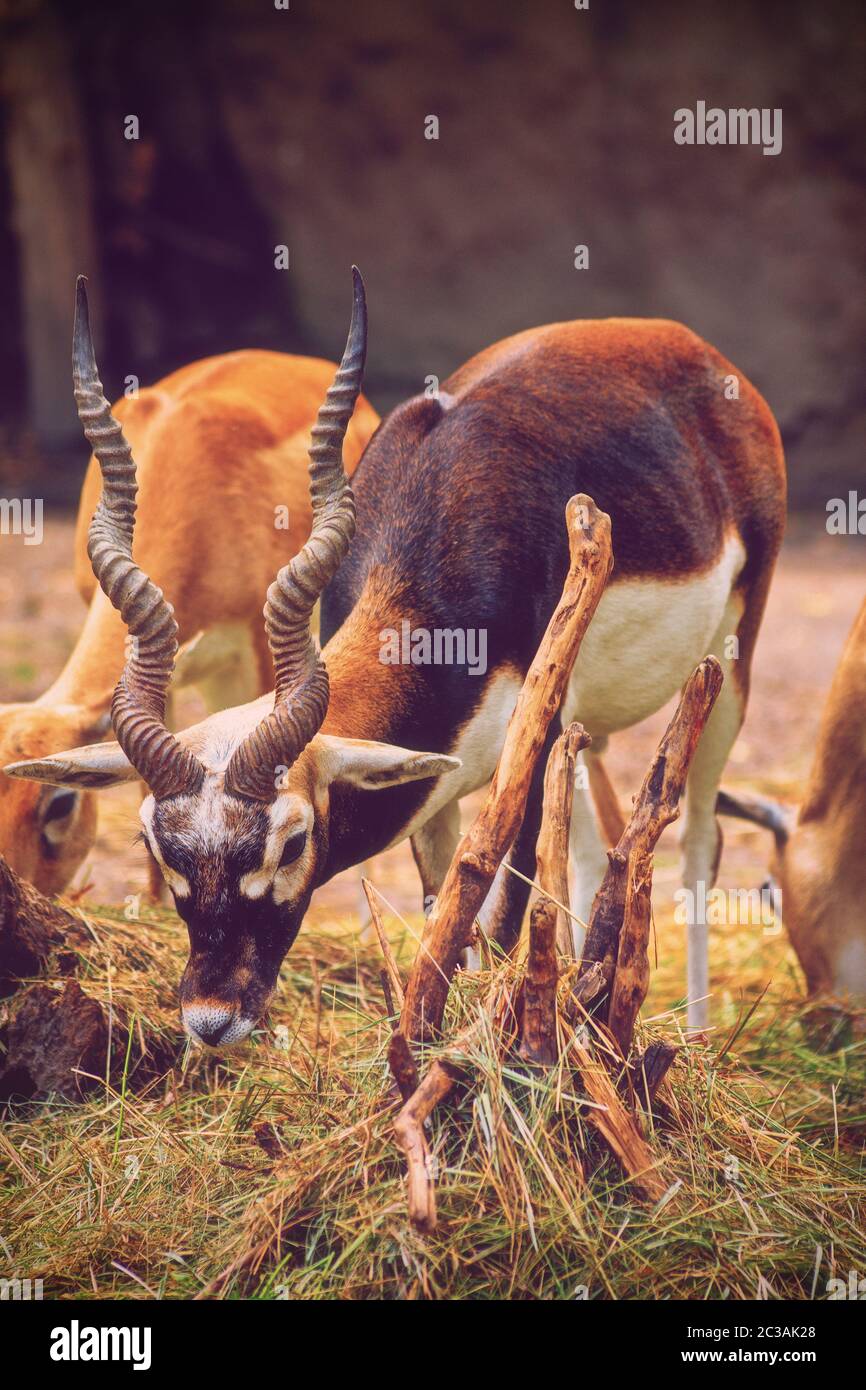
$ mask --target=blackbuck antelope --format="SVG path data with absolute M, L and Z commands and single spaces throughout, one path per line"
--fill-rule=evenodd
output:
M 252 349 L 214 357 L 187 366 L 113 407 L 136 454 L 138 487 L 135 552 L 143 568 L 172 595 L 181 642 L 189 644 L 176 668 L 174 685 L 196 684 L 210 710 L 240 703 L 273 688 L 273 668 L 261 624 L 262 595 L 278 566 L 301 548 L 312 522 L 307 471 L 307 448 L 317 409 L 336 368 L 331 362 Z M 0 705 L 0 765 L 109 735 L 111 696 L 124 665 L 126 632 L 121 617 L 95 582 L 87 552 L 87 535 L 101 489 L 100 465 L 92 458 L 81 494 L 75 546 L 76 581 L 89 610 L 77 644 L 53 685 L 34 702 Z M 92 846 L 96 831 L 96 797 L 83 777 L 73 790 L 11 780 L 0 773 L 0 851 L 13 869 L 49 894 L 65 888 Z M 345 441 L 346 468 L 352 472 L 379 418 L 362 398 Z M 86 312 L 83 282 L 78 291 L 80 313 Z
M 846 644 L 830 689 L 820 725 L 812 769 L 799 812 L 765 798 L 719 793 L 717 811 L 744 819 L 771 830 L 776 844 L 771 870 L 780 888 L 784 923 L 804 971 L 810 994 L 833 995 L 862 1007 L 866 1002 L 866 791 L 866 605 L 864 601 Z
M 69 752 L 10 770 L 70 786 L 141 775 L 152 788 L 140 811 L 145 833 L 189 929 L 191 952 L 180 987 L 187 1031 L 209 1045 L 245 1038 L 262 1014 L 317 884 L 409 836 L 427 896 L 436 894 L 458 837 L 458 800 L 491 778 L 522 680 L 560 593 L 567 568 L 566 501 L 577 492 L 589 493 L 612 517 L 615 570 L 580 652 L 560 719 L 580 719 L 592 734 L 596 757 L 608 736 L 659 709 L 709 651 L 725 665 L 726 682 L 692 765 L 684 836 L 686 881 L 713 880 L 720 842 L 714 811 L 719 776 L 743 716 L 751 657 L 783 528 L 784 465 L 777 427 L 765 402 L 741 375 L 736 400 L 724 389 L 735 375 L 730 364 L 686 328 L 664 321 L 620 320 L 559 324 L 522 333 L 483 352 L 455 373 L 437 398 L 414 398 L 392 412 L 368 445 L 356 476 L 357 507 L 341 461 L 343 439 L 361 383 L 366 341 L 364 292 L 358 273 L 347 350 L 313 432 L 310 468 L 314 520 L 311 538 L 268 591 L 265 626 L 278 678 L 274 697 L 213 716 L 175 737 L 161 719 L 176 637 L 169 607 L 130 557 L 135 465 L 100 393 L 89 337 L 80 323 L 76 352 L 78 397 L 103 472 L 104 496 L 93 523 L 90 552 L 97 575 L 137 640 L 112 706 L 119 747 Z M 414 658 L 394 665 L 391 638 L 406 621 L 411 633 L 485 633 L 487 665 L 427 664 L 423 639 Z M 579 790 L 572 824 L 579 885 L 577 912 L 585 917 L 606 862 L 589 797 Z M 521 879 L 502 873 L 486 905 L 486 922 L 506 947 L 516 940 L 529 891 Z M 532 878 L 543 774 L 541 763 L 510 862 Z M 706 948 L 700 922 L 692 928 L 689 988 L 694 1022 L 705 1018 Z M 310 635 L 310 616 L 321 594 L 322 654 Z

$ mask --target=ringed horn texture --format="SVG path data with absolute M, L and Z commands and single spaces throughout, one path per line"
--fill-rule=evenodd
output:
M 367 317 L 363 279 L 353 266 L 353 307 L 348 337 L 341 364 L 317 416 L 310 449 L 310 482 L 313 511 L 311 536 L 297 556 L 282 568 L 269 590 L 264 611 L 266 632 L 276 671 L 275 707 L 233 753 L 226 771 L 225 790 L 269 803 L 275 796 L 279 768 L 289 768 L 319 730 L 327 713 L 329 694 L 328 673 L 309 626 L 315 603 L 346 555 L 355 530 L 355 503 L 343 466 L 343 442 L 362 383 L 367 343 Z
M 89 529 L 88 552 L 97 581 L 121 616 L 132 639 L 126 665 L 114 693 L 111 714 L 113 728 L 124 753 L 157 798 L 197 791 L 204 779 L 204 768 L 191 752 L 183 748 L 165 725 L 165 703 L 177 648 L 177 627 L 172 608 L 161 592 L 132 559 L 137 489 L 135 461 L 121 428 L 112 415 L 99 378 L 91 334 L 84 276 L 78 277 L 73 342 L 73 382 L 79 418 L 102 473 L 102 494 Z

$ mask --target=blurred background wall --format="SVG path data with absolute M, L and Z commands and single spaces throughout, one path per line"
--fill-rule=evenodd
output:
M 86 456 L 72 410 L 69 351 L 74 274 L 90 275 L 104 379 L 115 397 L 130 373 L 146 382 L 195 357 L 248 345 L 338 357 L 346 328 L 351 261 L 365 270 L 372 316 L 367 393 L 382 410 L 505 334 L 549 320 L 614 315 L 661 315 L 683 320 L 727 354 L 765 393 L 784 430 L 795 505 L 816 506 L 863 481 L 865 8 L 842 0 L 729 3 L 593 0 L 585 12 L 568 0 L 435 0 L 290 0 L 286 10 L 267 0 L 128 1 L 0 0 L 0 313 L 0 465 L 7 496 L 18 486 L 58 500 L 77 495 Z M 749 147 L 680 147 L 673 141 L 674 110 L 701 100 L 716 106 L 783 108 L 783 150 L 776 158 Z M 589 247 L 589 269 L 573 267 L 577 244 Z M 273 265 L 278 243 L 289 247 L 290 269 Z M 439 117 L 439 140 L 424 138 L 429 115 Z

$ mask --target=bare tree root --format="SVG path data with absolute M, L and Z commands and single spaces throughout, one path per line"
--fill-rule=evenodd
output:
M 691 760 L 721 684 L 721 668 L 713 657 L 705 659 L 685 684 L 680 704 L 662 740 L 616 848 L 609 852 L 609 866 L 592 908 L 584 955 L 575 979 L 573 966 L 561 977 L 557 954 L 558 908 L 553 895 L 567 907 L 568 800 L 573 788 L 574 759 L 586 736 L 575 724 L 555 744 L 545 782 L 545 798 L 539 878 L 542 893 L 531 912 L 527 961 L 516 999 L 520 1060 L 534 1068 L 568 1064 L 586 1100 L 582 1115 L 623 1172 L 636 1198 L 653 1203 L 665 1195 L 668 1186 L 640 1124 L 638 1104 L 648 1113 L 678 1049 L 665 1042 L 654 1042 L 641 1057 L 630 1059 L 636 1019 L 649 984 L 648 946 L 651 920 L 652 854 L 663 829 L 675 819 Z M 480 1018 L 434 1061 L 405 1102 L 395 1122 L 395 1136 L 407 1162 L 409 1216 L 418 1229 L 432 1231 L 436 1222 L 434 1179 L 424 1124 L 461 1077 L 469 1081 L 466 1055 L 481 1026 Z M 495 1011 L 495 983 L 481 1008 L 502 1058 L 507 1057 L 515 1039 L 515 1019 Z M 459 846 L 448 877 L 457 885 L 466 850 Z M 443 944 L 441 935 L 427 942 L 432 952 Z

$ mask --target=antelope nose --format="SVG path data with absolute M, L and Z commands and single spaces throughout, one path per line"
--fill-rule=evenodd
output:
M 240 1019 L 232 1008 L 211 1001 L 184 1006 L 182 1010 L 183 1022 L 190 1035 L 207 1046 L 215 1046 L 222 1041 L 228 1043 L 238 1041 L 249 1033 L 249 1027 L 244 1027 L 245 1020 Z

